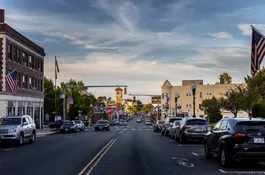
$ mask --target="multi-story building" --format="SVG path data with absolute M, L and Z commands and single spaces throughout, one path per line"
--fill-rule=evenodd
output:
M 5 23 L 4 10 L 0 10 L 0 77 L 0 117 L 5 116 L 27 114 L 32 116 L 36 122 L 38 126 L 42 126 L 43 117 L 44 89 L 44 59 L 45 53 L 43 48 L 34 43 L 11 27 Z M 15 68 L 17 75 L 16 75 L 18 90 L 14 95 L 12 94 L 5 78 Z
M 191 85 L 194 83 L 197 85 L 196 90 L 195 108 L 195 112 L 196 116 L 200 116 L 205 115 L 203 110 L 202 107 L 202 102 L 204 99 L 208 99 L 213 97 L 219 98 L 229 91 L 229 89 L 235 87 L 235 85 L 233 84 L 224 84 L 223 80 L 215 84 L 203 84 L 203 80 L 184 80 L 182 81 L 182 85 L 176 86 L 172 86 L 170 82 L 167 79 L 162 86 L 161 88 L 162 94 L 161 104 L 162 112 L 162 118 L 176 114 L 176 110 L 175 95 L 178 94 L 177 104 L 182 107 L 179 109 L 177 109 L 177 113 L 178 112 L 188 113 L 190 117 L 191 116 L 193 115 L 193 98 Z M 233 117 L 232 113 L 228 111 L 222 111 L 223 118 L 224 117 Z M 248 117 L 247 113 L 241 111 L 238 113 L 238 117 Z M 168 109 L 166 109 L 167 105 L 168 105 Z M 168 103 L 167 102 L 168 99 Z

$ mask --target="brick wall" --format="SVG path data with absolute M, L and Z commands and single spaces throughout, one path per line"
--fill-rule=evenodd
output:
M 2 86 L 2 76 L 3 64 L 3 60 L 2 56 L 3 52 L 2 54 L 3 50 L 2 46 L 3 42 L 3 40 L 4 39 L 0 38 L 0 89 L 1 91 L 3 87 Z

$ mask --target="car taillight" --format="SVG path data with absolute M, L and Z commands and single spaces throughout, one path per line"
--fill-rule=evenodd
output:
M 246 137 L 246 134 L 239 133 L 235 133 L 234 135 L 233 133 L 233 137 Z
M 185 129 L 191 128 L 188 126 L 183 126 L 184 130 Z

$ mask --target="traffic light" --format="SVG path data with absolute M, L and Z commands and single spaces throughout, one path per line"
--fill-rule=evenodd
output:
M 127 88 L 125 86 L 124 91 L 124 95 L 128 94 L 127 93 Z
M 134 95 L 133 100 L 134 104 L 136 101 L 136 97 Z
M 154 103 L 154 97 L 151 98 L 152 103 Z

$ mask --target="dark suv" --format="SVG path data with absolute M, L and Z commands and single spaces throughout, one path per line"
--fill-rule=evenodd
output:
M 186 117 L 180 121 L 179 125 L 177 125 L 175 130 L 175 134 L 174 138 L 177 140 L 178 140 L 178 138 L 180 143 L 184 143 L 188 140 L 199 140 L 204 141 L 204 138 L 207 132 L 208 132 L 208 128 L 209 124 L 208 123 L 205 119 L 202 118 Z
M 234 160 L 237 161 L 241 160 L 248 159 L 256 161 L 265 161 L 265 144 L 264 140 L 265 136 L 265 120 L 256 118 L 226 118 L 221 120 L 206 134 L 205 138 L 204 147 L 205 157 L 209 159 L 212 155 L 216 155 L 220 157 L 221 164 L 225 167 L 230 166 Z

